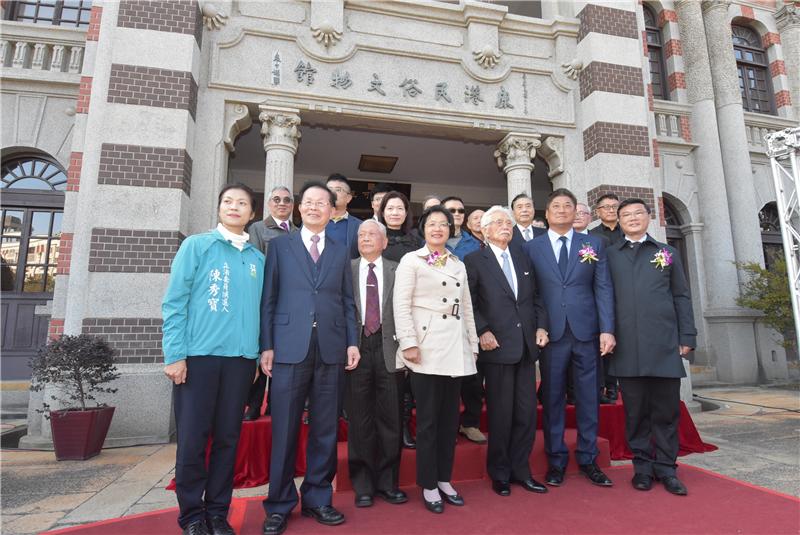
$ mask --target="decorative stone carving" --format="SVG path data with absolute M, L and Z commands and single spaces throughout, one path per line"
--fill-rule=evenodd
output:
M 312 27 L 311 29 L 312 35 L 318 43 L 322 44 L 326 49 L 330 46 L 335 45 L 342 37 L 342 32 L 336 30 L 333 25 L 329 21 L 325 21 L 316 28 Z
M 564 160 L 563 152 L 564 150 L 564 140 L 560 137 L 549 136 L 543 140 L 542 145 L 539 152 L 547 163 L 549 168 L 548 177 L 552 178 L 561 174 L 564 172 L 563 164 Z
M 223 26 L 227 24 L 228 15 L 222 10 L 212 3 L 204 2 L 201 6 L 201 10 L 204 24 L 208 30 L 218 30 Z
M 296 152 L 298 142 L 301 137 L 298 127 L 300 123 L 300 118 L 297 114 L 277 111 L 263 111 L 259 114 L 259 118 L 262 123 L 261 133 L 264 138 L 264 147 L 267 151 L 276 146 L 280 146 L 289 150 L 293 153 Z
M 487 44 L 481 50 L 473 51 L 473 57 L 478 64 L 485 69 L 492 69 L 497 65 L 502 55 L 499 51 L 495 51 L 491 45 Z
M 576 58 L 571 61 L 566 63 L 562 63 L 561 66 L 563 71 L 566 76 L 573 80 L 577 80 L 578 75 L 583 68 L 584 67 L 582 61 Z
M 776 21 L 778 30 L 782 32 L 787 28 L 790 27 L 800 26 L 800 6 L 792 3 L 787 3 L 774 14 Z
M 225 135 L 223 142 L 227 150 L 231 153 L 235 152 L 234 143 L 240 133 L 249 128 L 252 124 L 252 120 L 249 109 L 245 104 L 239 103 L 226 103 L 225 108 L 225 116 L 224 131 Z
M 508 134 L 499 144 L 494 154 L 498 167 L 503 168 L 507 172 L 509 167 L 513 165 L 527 164 L 532 169 L 533 166 L 531 160 L 535 157 L 537 149 L 542 146 L 539 134 Z

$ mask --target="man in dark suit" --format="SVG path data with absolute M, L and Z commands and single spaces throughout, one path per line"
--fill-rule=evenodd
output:
M 578 442 L 575 454 L 581 472 L 595 484 L 610 487 L 613 482 L 596 466 L 598 417 L 597 372 L 597 354 L 609 354 L 615 346 L 613 287 L 608 271 L 602 240 L 594 236 L 575 233 L 572 227 L 576 213 L 577 200 L 570 190 L 561 188 L 552 192 L 548 198 L 546 213 L 550 228 L 546 233 L 523 246 L 534 266 L 537 285 L 547 310 L 550 327 L 550 341 L 540 362 L 544 402 L 544 423 L 545 445 L 549 463 L 545 481 L 552 486 L 562 485 L 569 454 L 564 440 L 565 412 L 565 394 L 568 366 L 573 364 Z
M 381 256 L 388 243 L 385 226 L 371 218 L 360 225 L 358 236 L 359 259 L 351 260 L 353 285 L 361 343 L 360 348 L 361 359 L 358 368 L 346 374 L 345 407 L 349 419 L 348 432 L 348 461 L 349 473 L 355 494 L 355 507 L 372 506 L 374 494 L 393 505 L 407 502 L 407 495 L 398 488 L 401 447 L 401 401 L 404 373 L 396 365 L 397 342 L 395 336 L 392 293 L 394 288 L 394 275 L 398 264 Z
M 266 204 L 269 215 L 262 220 L 254 223 L 249 227 L 249 242 L 266 255 L 269 242 L 274 238 L 283 234 L 296 231 L 297 228 L 291 220 L 294 203 L 291 191 L 286 186 L 275 186 L 267 198 Z M 259 418 L 267 384 L 267 376 L 259 372 L 259 377 L 251 386 L 248 394 L 247 409 L 244 416 L 244 421 L 251 421 Z M 265 414 L 269 414 L 271 409 L 268 404 Z M 271 396 L 267 394 L 269 404 Z
M 668 492 L 678 495 L 687 495 L 687 489 L 676 476 L 676 461 L 679 448 L 678 423 L 680 412 L 680 378 L 686 376 L 682 360 L 697 344 L 689 287 L 675 248 L 655 240 L 647 234 L 651 210 L 642 199 L 627 199 L 619 205 L 619 220 L 625 237 L 608 249 L 609 270 L 614 281 L 617 345 L 609 363 L 611 374 L 619 378 L 623 394 L 626 419 L 626 438 L 634 456 L 633 464 L 636 471 L 631 484 L 638 490 L 650 490 L 654 476 L 660 480 Z
M 504 208 L 495 205 L 486 211 L 481 220 L 481 228 L 488 244 L 486 248 L 468 255 L 465 259 L 476 327 L 480 342 L 478 363 L 483 369 L 485 376 L 489 432 L 487 456 L 487 471 L 491 478 L 494 491 L 501 496 L 510 496 L 510 483 L 515 482 L 530 492 L 543 493 L 548 489 L 531 477 L 529 460 L 535 436 L 537 411 L 535 362 L 538 357 L 539 349 L 547 344 L 547 316 L 537 292 L 533 266 L 521 249 L 509 247 L 514 223 L 511 214 Z
M 535 208 L 533 200 L 528 194 L 523 192 L 517 195 L 512 199 L 511 206 L 512 212 L 516 223 L 513 229 L 513 235 L 511 243 L 514 247 L 521 247 L 527 242 L 538 236 L 542 235 L 546 233 L 546 229 L 539 227 L 533 225 L 535 213 Z
M 357 235 L 361 220 L 348 212 L 347 208 L 352 199 L 352 188 L 347 178 L 340 174 L 336 173 L 331 175 L 327 178 L 326 185 L 335 194 L 337 200 L 326 228 L 326 233 L 331 238 L 347 246 L 351 258 L 358 258 Z
M 299 431 L 304 403 L 307 396 L 313 417 L 310 424 L 305 477 L 300 489 L 302 497 L 302 514 L 328 526 L 344 523 L 344 516 L 331 506 L 332 480 L 335 475 L 338 420 L 342 403 L 345 370 L 355 369 L 359 360 L 358 339 L 349 255 L 345 245 L 327 237 L 325 231 L 336 196 L 324 184 L 312 182 L 305 185 L 300 192 L 300 212 L 303 224 L 300 231 L 275 238 L 268 249 L 261 310 L 261 370 L 272 378 L 272 441 L 269 494 L 263 503 L 267 516 L 263 529 L 265 535 L 279 534 L 286 530 L 289 515 L 299 500 L 293 481 Z

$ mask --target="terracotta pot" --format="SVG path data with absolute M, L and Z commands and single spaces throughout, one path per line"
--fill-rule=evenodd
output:
M 114 413 L 115 407 L 98 407 L 85 410 L 70 409 L 66 410 L 50 411 L 50 418 L 53 441 L 57 460 L 86 460 L 99 454 L 105 440 Z

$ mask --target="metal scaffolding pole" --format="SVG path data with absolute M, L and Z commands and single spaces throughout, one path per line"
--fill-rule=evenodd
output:
M 800 169 L 798 169 L 798 152 L 800 152 L 800 128 L 791 128 L 765 135 L 767 154 L 770 158 L 783 244 L 790 289 L 790 295 L 794 319 L 797 347 L 800 348 Z

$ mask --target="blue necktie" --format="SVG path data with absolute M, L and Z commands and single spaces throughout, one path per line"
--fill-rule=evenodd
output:
M 502 269 L 504 274 L 511 289 L 516 297 L 516 291 L 514 283 L 513 276 L 508 258 L 507 252 L 502 252 L 501 257 L 503 260 Z
M 566 276 L 566 273 L 568 261 L 567 238 L 565 236 L 561 236 L 559 239 L 562 243 L 562 244 L 558 260 L 558 265 L 561 272 L 562 276 Z

